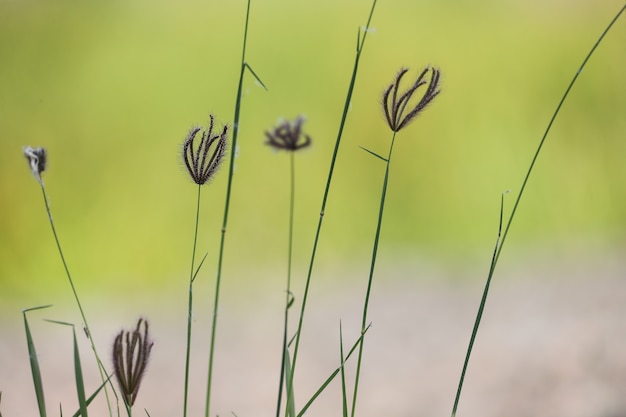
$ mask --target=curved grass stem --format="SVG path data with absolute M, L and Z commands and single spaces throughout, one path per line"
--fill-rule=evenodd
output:
M 589 60 L 608 32 L 622 13 L 626 12 L 626 3 L 614 17 L 604 30 L 584 59 L 582 63 L 579 67 L 560 100 L 553 114 L 541 139 L 527 171 L 516 199 L 512 210 L 500 239 L 500 234 L 502 226 L 502 207 L 501 205 L 500 225 L 497 239 L 488 275 L 481 300 L 468 346 L 452 410 L 451 416 L 455 417 L 463 385 L 465 375 L 475 340 L 481 320 L 492 278 L 513 220 L 533 169 L 547 137 L 556 118 L 576 81 Z
M 626 3 L 615 16 L 602 33 L 596 42 L 586 56 L 568 86 L 565 92 L 559 102 L 555 111 L 552 116 L 542 137 L 524 179 L 510 215 L 504 232 L 502 236 L 502 240 L 496 255 L 495 262 L 497 263 L 513 219 L 516 213 L 519 204 L 528 182 L 530 176 L 535 164 L 553 124 L 570 92 L 587 63 L 608 32 L 622 13 L 626 12 Z
M 102 381 L 104 383 L 110 379 L 106 371 L 95 346 L 90 328 L 79 297 L 62 249 L 54 223 L 50 208 L 48 199 L 44 183 L 40 182 L 44 202 L 49 221 L 57 248 L 74 297 L 76 302 L 93 352 L 98 366 L 98 370 Z M 108 410 L 111 417 L 113 416 L 113 410 L 111 406 L 110 399 L 108 391 L 105 386 L 105 393 Z M 114 386 L 110 384 L 112 391 L 116 396 Z

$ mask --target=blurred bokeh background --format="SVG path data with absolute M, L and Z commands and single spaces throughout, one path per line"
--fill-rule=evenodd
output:
M 210 112 L 222 123 L 232 124 L 246 6 L 244 1 L 166 1 L 54 2 L 1 0 L 0 11 L 0 310 L 18 326 L 20 308 L 52 303 L 77 315 L 51 233 L 38 184 L 30 175 L 21 150 L 24 145 L 47 147 L 50 162 L 44 177 L 56 226 L 78 289 L 96 317 L 128 311 L 135 314 L 170 306 L 184 316 L 197 191 L 180 160 L 181 143 L 191 126 L 207 123 Z M 622 5 L 620 1 L 425 1 L 379 0 L 367 38 L 331 190 L 314 274 L 330 294 L 335 286 L 360 297 L 368 268 L 384 166 L 358 146 L 385 154 L 391 136 L 382 116 L 380 94 L 402 65 L 416 71 L 429 64 L 442 69 L 442 93 L 414 124 L 399 134 L 393 159 L 376 281 L 381 283 L 442 279 L 461 286 L 481 283 L 496 237 L 501 192 L 511 190 L 505 201 L 505 214 L 509 213 L 536 147 L 561 96 L 590 48 Z M 306 117 L 305 131 L 313 137 L 314 145 L 297 155 L 295 287 L 302 287 L 323 192 L 354 59 L 358 28 L 366 23 L 370 4 L 364 1 L 262 1 L 252 2 L 246 60 L 270 90 L 263 90 L 249 74 L 245 79 L 234 184 L 224 266 L 224 297 L 241 298 L 244 308 L 268 301 L 279 313 L 284 285 L 288 213 L 289 157 L 264 146 L 264 132 L 282 118 Z M 503 276 L 522 274 L 528 264 L 545 264 L 556 275 L 621 258 L 626 236 L 626 46 L 626 20 L 623 15 L 585 68 L 551 131 L 522 201 L 501 260 Z M 209 253 L 198 284 L 202 309 L 209 310 L 222 217 L 227 167 L 203 190 L 199 253 Z M 624 276 L 618 262 L 612 274 Z
M 206 124 L 211 112 L 223 123 L 232 123 L 245 11 L 238 2 L 134 2 L 78 3 L 3 2 L 1 17 L 1 220 L 2 297 L 16 298 L 59 289 L 60 264 L 52 242 L 38 186 L 29 175 L 21 150 L 22 145 L 45 146 L 49 152 L 49 168 L 45 175 L 55 220 L 73 270 L 87 287 L 106 292 L 120 284 L 162 286 L 186 270 L 193 231 L 195 189 L 180 162 L 180 144 L 191 125 Z M 500 193 L 510 188 L 506 209 L 510 209 L 536 146 L 567 84 L 620 2 L 493 2 L 379 2 L 362 61 L 328 206 L 320 259 L 366 261 L 375 224 L 383 167 L 358 146 L 386 153 L 390 137 L 379 103 L 381 92 L 402 65 L 417 70 L 428 64 L 442 68 L 443 93 L 414 126 L 400 134 L 392 171 L 381 256 L 419 256 L 445 263 L 487 255 L 496 233 Z M 246 76 L 226 264 L 228 270 L 284 264 L 287 216 L 288 158 L 265 147 L 263 132 L 281 119 L 304 114 L 315 145 L 297 157 L 297 257 L 304 262 L 308 256 L 354 57 L 357 29 L 367 19 L 367 2 L 264 2 L 252 5 L 247 60 L 268 87 L 268 93 Z M 626 96 L 623 18 L 595 54 L 566 104 L 545 146 L 508 242 L 525 247 L 623 243 L 626 220 L 624 142 Z M 201 251 L 209 253 L 207 266 L 212 265 L 222 216 L 226 175 L 225 169 L 204 191 Z

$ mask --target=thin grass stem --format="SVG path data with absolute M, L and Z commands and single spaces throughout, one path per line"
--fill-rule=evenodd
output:
M 279 417 L 281 408 L 287 353 L 287 346 L 289 309 L 292 303 L 291 283 L 293 240 L 294 215 L 295 209 L 295 151 L 289 152 L 290 158 L 290 189 L 289 212 L 288 237 L 287 273 L 287 283 L 285 304 L 283 330 L 282 351 L 277 404 L 276 417 Z
M 328 175 L 321 206 L 320 213 L 309 264 L 303 297 L 300 311 L 293 356 L 291 377 L 288 383 L 288 393 L 292 389 L 299 349 L 304 318 L 313 269 L 327 202 L 330 189 L 339 148 L 356 81 L 360 60 L 376 4 L 378 0 L 374 0 L 371 7 L 365 30 L 362 37 L 360 35 L 360 27 L 358 33 L 356 54 L 352 73 L 348 89 L 341 119 L 335 145 L 332 156 Z
M 195 275 L 195 258 L 197 243 L 201 195 L 201 184 L 198 184 L 196 214 L 191 264 L 189 284 L 188 305 L 187 330 L 186 352 L 185 369 L 184 391 L 183 408 L 183 416 L 187 417 L 188 397 L 189 373 L 190 365 L 190 352 L 192 328 L 193 300 L 193 283 Z
M 502 204 L 501 206 L 500 223 L 498 237 L 494 251 L 487 279 L 477 314 L 464 362 L 451 415 L 452 417 L 456 416 L 458 406 L 465 376 L 474 343 L 482 317 L 491 281 L 493 276 L 514 217 L 534 167 L 542 148 L 554 122 L 576 81 L 589 60 L 608 32 L 612 27 L 619 17 L 626 9 L 626 3 L 619 11 L 604 30 L 584 59 L 565 91 L 558 104 L 553 114 L 541 139 L 527 171 L 507 222 L 505 229 L 500 240 L 500 234 L 502 226 Z
M 73 294 L 86 330 L 86 333 L 88 338 L 98 366 L 98 370 L 103 383 L 109 378 L 107 374 L 97 351 L 88 322 L 81 303 L 67 264 L 54 223 L 50 208 L 48 198 L 43 180 L 40 184 L 44 202 L 49 221 L 60 257 Z M 105 387 L 104 391 L 105 393 L 109 416 L 112 417 L 113 413 L 107 388 Z M 111 388 L 115 394 L 115 390 L 111 383 Z
M 500 214 L 498 232 L 496 242 L 491 261 L 488 277 L 486 281 L 481 300 L 467 350 L 461 374 L 453 407 L 452 416 L 455 417 L 467 369 L 474 344 L 482 317 L 494 271 L 496 262 L 496 256 L 501 245 L 501 238 L 503 217 L 504 197 L 504 192 L 501 198 Z
M 589 60 L 608 32 L 622 13 L 626 12 L 626 3 L 615 16 L 609 24 L 604 30 L 585 58 L 575 74 L 558 104 L 556 109 L 552 116 L 542 137 L 526 174 L 510 215 L 504 232 L 502 236 L 502 240 L 496 255 L 495 262 L 497 264 L 509 230 L 523 194 L 526 188 L 529 179 L 542 148 L 554 122 L 571 90 Z
M 394 131 L 392 137 L 388 155 L 385 165 L 386 165 L 384 178 L 382 188 L 377 226 L 375 235 L 370 268 L 367 287 L 362 316 L 362 332 L 365 330 L 367 322 L 367 316 L 372 284 L 377 256 L 385 204 L 391 160 L 394 145 L 397 131 Z M 359 345 L 353 399 L 351 411 L 351 416 L 354 417 L 355 415 L 356 406 L 362 359 L 364 343 L 365 338 L 363 337 Z
M 237 144 L 239 129 L 239 124 L 244 76 L 246 68 L 250 68 L 246 62 L 246 49 L 250 8 L 251 1 L 247 0 L 247 5 L 243 41 L 240 74 L 237 92 L 233 122 L 233 132 L 226 195 L 224 212 L 219 250 L 216 282 L 215 289 L 209 356 L 205 412 L 205 417 L 209 417 L 210 411 L 212 380 L 214 361 L 215 340 L 219 302 L 225 241 L 233 182 L 234 162 L 237 151 Z

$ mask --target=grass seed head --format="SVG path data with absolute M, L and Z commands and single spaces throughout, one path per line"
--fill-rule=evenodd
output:
M 42 147 L 34 148 L 30 146 L 23 147 L 23 152 L 27 160 L 32 173 L 39 183 L 43 185 L 43 181 L 41 175 L 45 171 L 47 162 L 47 154 L 46 149 Z
M 225 155 L 227 144 L 228 125 L 224 126 L 221 133 L 214 133 L 214 116 L 210 114 L 210 121 L 208 129 L 203 129 L 199 127 L 195 127 L 191 129 L 183 143 L 182 150 L 182 154 L 185 165 L 192 179 L 196 184 L 201 185 L 205 184 L 215 173 L 219 167 Z M 196 143 L 196 138 L 201 131 L 199 143 Z
M 304 121 L 304 117 L 300 116 L 293 121 L 285 121 L 281 123 L 272 130 L 264 132 L 267 138 L 266 144 L 277 150 L 285 150 L 293 152 L 311 145 L 311 136 L 302 133 L 302 125 Z
M 144 319 L 139 319 L 135 330 L 131 332 L 122 330 L 115 338 L 113 346 L 113 357 L 114 373 L 120 387 L 125 402 L 129 407 L 133 405 L 136 399 L 140 385 L 146 370 L 153 343 L 148 334 L 148 322 Z
M 412 86 L 402 93 L 399 92 L 402 77 L 408 72 L 408 68 L 402 68 L 397 74 L 395 79 L 383 92 L 382 104 L 387 122 L 392 131 L 397 132 L 406 126 L 440 93 L 439 84 L 440 72 L 437 68 L 425 67 L 420 74 Z M 407 111 L 407 107 L 413 96 L 420 87 L 427 84 L 428 85 L 418 102 Z M 428 73 L 430 73 L 430 78 L 426 80 Z

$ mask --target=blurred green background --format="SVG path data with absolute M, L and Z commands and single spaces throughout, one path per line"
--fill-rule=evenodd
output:
M 193 231 L 196 190 L 180 160 L 180 144 L 191 126 L 206 123 L 210 112 L 222 123 L 232 123 L 246 5 L 244 1 L 168 1 L 52 2 L 0 1 L 0 299 L 28 306 L 45 302 L 49 294 L 69 290 L 52 238 L 38 184 L 29 173 L 21 149 L 23 145 L 47 147 L 50 167 L 44 176 L 56 225 L 71 269 L 83 294 L 116 295 L 186 286 Z M 419 261 L 458 272 L 469 262 L 488 263 L 497 230 L 500 194 L 510 188 L 505 207 L 509 211 L 539 140 L 561 96 L 586 54 L 621 5 L 621 1 L 380 1 L 374 13 L 341 146 L 318 254 L 320 271 L 344 271 L 352 265 L 368 267 L 384 165 L 358 148 L 362 146 L 384 154 L 391 136 L 382 116 L 380 94 L 402 65 L 417 70 L 429 63 L 442 69 L 442 93 L 418 120 L 399 135 L 392 168 L 379 258 L 388 265 Z M 250 285 L 275 276 L 282 283 L 286 252 L 289 157 L 265 147 L 263 132 L 282 118 L 306 117 L 305 130 L 314 138 L 313 146 L 297 155 L 296 272 L 305 271 L 354 57 L 358 26 L 366 24 L 369 1 L 263 1 L 254 1 L 251 8 L 247 60 L 269 89 L 266 93 L 249 75 L 245 80 L 240 135 L 224 269 L 232 285 Z M 562 110 L 537 164 L 504 253 L 510 259 L 545 250 L 552 255 L 599 252 L 622 247 L 626 233 L 626 77 L 626 21 L 623 16 L 592 58 Z M 209 252 L 203 281 L 214 276 L 227 175 L 226 166 L 204 191 L 199 253 Z

